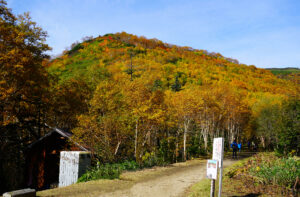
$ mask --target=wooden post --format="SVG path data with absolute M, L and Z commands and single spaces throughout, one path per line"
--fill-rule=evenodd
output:
M 215 181 L 213 178 L 211 181 L 211 190 L 210 197 L 214 197 L 215 195 Z

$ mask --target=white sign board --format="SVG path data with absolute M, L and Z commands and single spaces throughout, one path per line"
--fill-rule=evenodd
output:
M 217 179 L 218 169 L 218 161 L 216 160 L 208 160 L 207 165 L 207 178 L 211 179 L 215 179 L 215 180 Z
M 220 169 L 221 168 L 223 164 L 223 160 L 224 144 L 224 139 L 222 138 L 214 138 L 213 145 L 213 160 L 217 160 L 219 164 Z
M 62 151 L 60 154 L 60 159 L 59 180 L 59 187 L 63 187 L 66 186 L 76 183 L 79 177 L 86 172 L 91 163 L 90 153 L 89 152 L 77 151 Z

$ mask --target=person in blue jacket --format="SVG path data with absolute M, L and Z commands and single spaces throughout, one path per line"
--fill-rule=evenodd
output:
M 240 141 L 238 144 L 238 149 L 240 153 L 241 151 L 242 145 Z
M 234 159 L 235 158 L 236 160 L 237 156 L 237 153 L 238 145 L 235 139 L 231 145 L 231 146 L 233 153 L 232 158 Z

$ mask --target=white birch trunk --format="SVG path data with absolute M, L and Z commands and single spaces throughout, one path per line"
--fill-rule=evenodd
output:
M 118 151 L 119 147 L 121 143 L 121 141 L 118 141 L 118 143 L 115 150 L 114 155 L 116 155 Z
M 134 155 L 137 160 L 137 144 L 138 130 L 138 118 L 136 121 L 135 135 L 135 148 Z

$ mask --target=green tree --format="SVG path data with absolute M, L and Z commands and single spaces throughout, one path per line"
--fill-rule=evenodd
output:
M 263 145 L 272 149 L 275 148 L 278 153 L 286 155 L 293 151 L 299 154 L 300 127 L 300 100 L 289 100 L 283 103 L 282 106 L 278 105 L 269 105 L 262 109 L 259 115 L 256 120 L 257 137 L 260 137 Z
M 300 154 L 300 123 L 300 100 L 290 100 L 290 101 L 284 104 L 281 115 L 282 126 L 278 134 L 278 146 L 277 151 L 280 153 L 287 154 L 291 152 L 292 151 L 296 151 L 297 156 L 298 155 Z
M 174 92 L 177 92 L 181 90 L 181 85 L 178 78 L 180 77 L 176 76 L 175 78 L 175 82 L 174 83 L 171 87 Z

